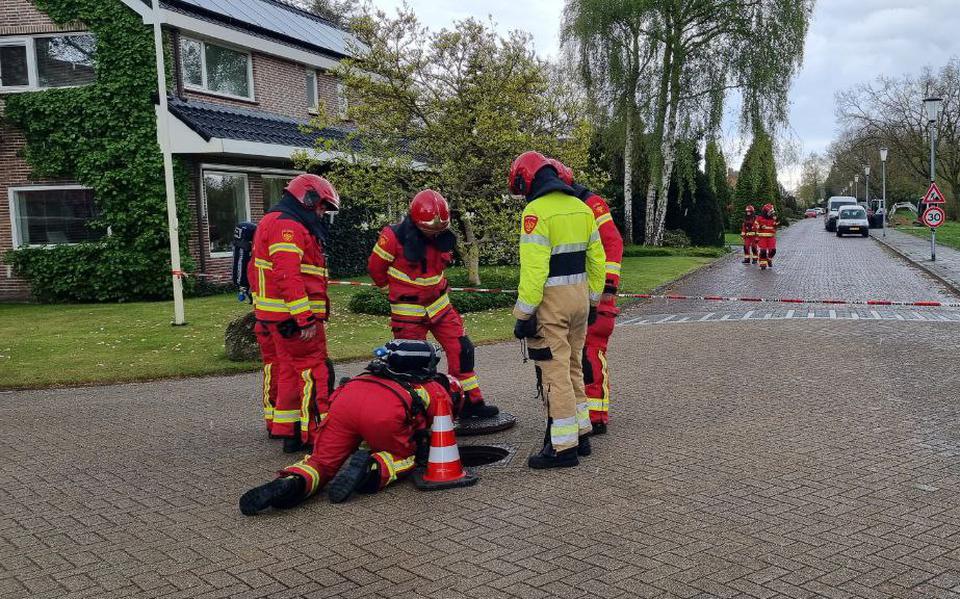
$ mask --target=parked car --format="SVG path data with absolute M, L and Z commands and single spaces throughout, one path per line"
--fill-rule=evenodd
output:
M 835 232 L 839 208 L 846 205 L 859 206 L 856 198 L 847 196 L 834 196 L 828 199 L 826 213 L 825 211 L 824 222 L 825 229 L 829 232 Z
M 815 218 L 819 215 L 818 211 L 814 208 L 808 208 L 805 212 L 805 218 Z
M 856 205 L 852 206 L 841 206 L 838 211 L 838 214 L 835 225 L 837 237 L 841 237 L 845 234 L 859 234 L 864 237 L 869 236 L 869 224 L 867 212 L 862 206 Z

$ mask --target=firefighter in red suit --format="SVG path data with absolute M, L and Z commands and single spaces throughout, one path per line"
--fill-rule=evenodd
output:
M 549 162 L 555 167 L 562 180 L 573 188 L 577 195 L 593 212 L 606 256 L 605 265 L 605 288 L 598 307 L 596 320 L 588 326 L 584 348 L 583 365 L 586 391 L 593 433 L 597 435 L 606 433 L 609 420 L 609 407 L 610 391 L 609 370 L 606 356 L 609 339 L 613 332 L 618 311 L 617 297 L 620 281 L 623 251 L 623 239 L 613 219 L 608 205 L 603 198 L 581 185 L 574 183 L 573 170 L 554 158 Z
M 741 236 L 743 244 L 744 257 L 742 261 L 743 264 L 758 263 L 758 253 L 757 240 L 755 228 L 756 222 L 755 207 L 752 205 L 747 205 L 741 227 Z
M 268 348 L 262 351 L 265 360 L 273 359 L 269 372 L 276 385 L 276 398 L 269 430 L 273 436 L 284 438 L 284 452 L 299 452 L 327 411 L 328 383 L 327 348 L 324 324 L 328 317 L 327 272 L 323 246 L 327 233 L 326 213 L 340 209 L 340 199 L 334 187 L 324 178 L 311 174 L 296 176 L 287 186 L 280 201 L 264 215 L 255 232 L 250 272 L 251 289 L 258 326 L 258 340 Z
M 429 450 L 430 426 L 441 402 L 450 402 L 451 413 L 455 414 L 464 400 L 457 379 L 436 373 L 437 356 L 432 344 L 425 341 L 396 340 L 387 344 L 378 358 L 371 362 L 365 373 L 346 382 L 332 394 L 329 415 L 318 427 L 313 452 L 294 464 L 283 469 L 275 480 L 250 490 L 240 498 L 240 510 L 246 515 L 252 515 L 268 507 L 287 508 L 295 506 L 327 486 L 330 500 L 336 503 L 344 501 L 355 492 L 370 493 L 378 491 L 411 471 L 420 455 L 422 462 Z
M 776 230 L 777 224 L 774 206 L 768 202 L 761 208 L 761 212 L 756 221 L 756 229 L 759 248 L 759 264 L 761 269 L 773 268 L 773 259 L 776 253 Z
M 450 212 L 447 202 L 439 192 L 428 189 L 415 194 L 408 213 L 401 223 L 383 228 L 368 260 L 368 271 L 373 281 L 389 298 L 391 306 L 391 326 L 395 339 L 425 340 L 429 331 L 443 348 L 446 356 L 449 374 L 458 379 L 467 398 L 460 418 L 486 418 L 498 415 L 499 409 L 484 402 L 475 371 L 474 345 L 466 334 L 462 318 L 450 302 L 444 270 L 452 261 L 456 239 L 450 228 Z

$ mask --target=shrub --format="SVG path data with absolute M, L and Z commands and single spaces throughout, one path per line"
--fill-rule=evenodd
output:
M 668 230 L 664 232 L 663 241 L 664 246 L 676 248 L 683 248 L 690 247 L 691 243 L 689 238 L 686 233 L 680 230 Z

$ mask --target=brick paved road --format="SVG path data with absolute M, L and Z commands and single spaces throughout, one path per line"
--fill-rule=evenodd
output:
M 960 251 L 938 244 L 936 249 L 937 261 L 931 261 L 929 239 L 914 236 L 895 229 L 887 229 L 885 237 L 876 230 L 871 231 L 871 235 L 880 242 L 888 244 L 918 263 L 925 269 L 929 269 L 939 277 L 947 281 L 955 288 L 960 288 Z
M 943 321 L 795 319 L 622 327 L 612 343 L 611 366 L 616 374 L 611 435 L 596 440 L 594 455 L 572 472 L 531 472 L 522 463 L 542 435 L 529 364 L 520 364 L 515 343 L 478 349 L 486 394 L 521 418 L 518 428 L 490 439 L 517 447 L 517 456 L 506 466 L 489 469 L 475 488 L 422 494 L 406 484 L 337 507 L 318 499 L 296 511 L 243 519 L 235 507 L 240 493 L 286 462 L 275 442 L 264 439 L 257 412 L 256 379 L 253 375 L 95 388 L 0 394 L 0 598 L 84 597 L 521 597 L 960 597 L 960 418 L 957 324 Z M 938 292 L 932 283 L 891 261 L 887 276 L 926 294 Z M 723 265 L 688 280 L 680 287 L 709 286 L 713 276 L 734 271 Z M 772 273 L 781 284 L 798 279 L 782 268 Z M 870 240 L 850 239 L 850 248 L 877 249 Z M 839 284 L 819 282 L 815 292 L 843 291 Z M 907 296 L 907 289 L 866 288 Z M 829 244 L 836 237 L 821 235 L 816 243 Z M 786 239 L 805 231 L 797 226 Z

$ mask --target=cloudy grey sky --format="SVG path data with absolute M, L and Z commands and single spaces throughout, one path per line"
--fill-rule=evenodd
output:
M 960 0 L 818 0 L 807 44 L 805 62 L 791 92 L 791 124 L 793 135 L 801 145 L 803 154 L 823 151 L 836 134 L 833 97 L 835 92 L 873 79 L 880 74 L 895 76 L 918 71 L 923 65 L 940 66 L 952 56 L 960 54 Z M 454 20 L 468 16 L 486 17 L 491 14 L 501 30 L 522 29 L 531 32 L 538 52 L 545 57 L 557 57 L 559 45 L 559 27 L 564 0 L 407 0 L 423 22 L 432 28 L 447 26 Z M 782 164 L 781 179 L 789 187 L 795 185 L 796 169 Z M 374 0 L 376 5 L 388 9 L 399 6 L 402 0 Z M 735 154 L 742 144 L 735 139 L 727 139 L 728 152 Z M 728 128 L 727 136 L 735 137 L 735 128 Z M 732 166 L 737 162 L 736 156 L 729 156 Z

